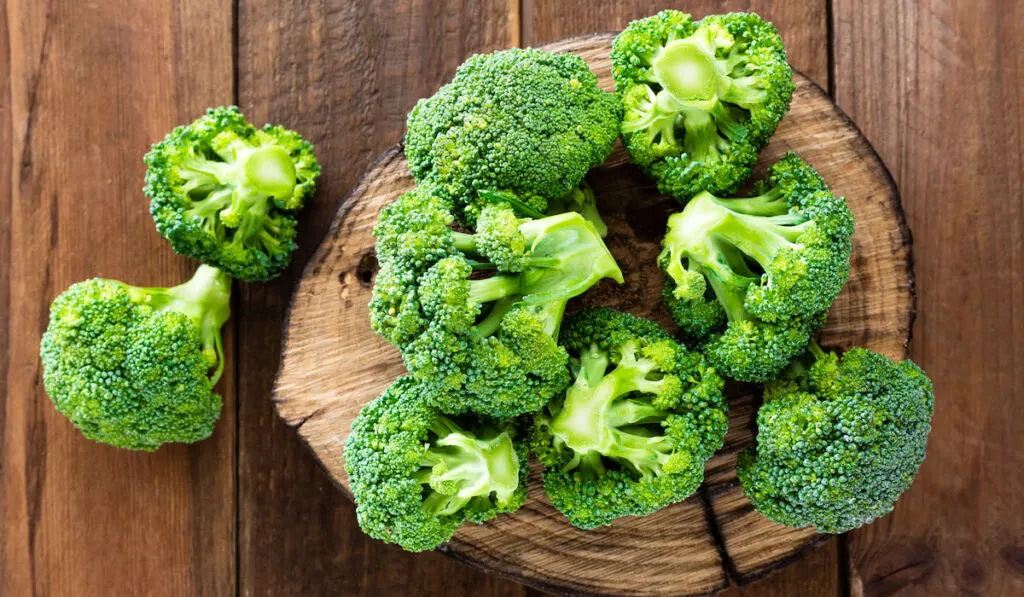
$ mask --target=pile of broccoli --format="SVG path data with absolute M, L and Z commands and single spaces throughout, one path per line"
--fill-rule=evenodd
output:
M 405 152 L 417 186 L 382 209 L 375 230 L 378 268 L 368 312 L 373 330 L 400 349 L 408 372 L 361 412 L 346 442 L 345 459 L 360 524 L 369 535 L 419 552 L 449 541 L 460 525 L 514 511 L 526 501 L 526 460 L 531 451 L 543 466 L 542 483 L 548 499 L 573 525 L 586 530 L 654 512 L 691 497 L 703 483 L 705 463 L 721 448 L 728 428 L 725 379 L 766 383 L 757 446 L 741 458 L 738 476 L 755 507 L 773 521 L 835 533 L 863 524 L 890 510 L 923 460 L 933 400 L 929 379 L 915 366 L 854 347 L 842 358 L 822 353 L 813 339 L 849 276 L 854 221 L 851 211 L 810 165 L 794 154 L 785 155 L 743 196 L 734 196 L 788 109 L 795 86 L 780 36 L 773 26 L 752 14 L 713 15 L 696 22 L 683 12 L 667 11 L 631 24 L 612 44 L 615 95 L 602 92 L 582 59 L 530 48 L 473 56 L 437 94 L 420 101 L 409 115 Z M 603 240 L 607 233 L 596 191 L 583 180 L 589 169 L 601 163 L 619 135 L 635 163 L 684 207 L 669 218 L 658 265 L 665 271 L 664 306 L 678 326 L 678 336 L 649 320 L 605 308 L 587 308 L 562 320 L 572 301 L 605 278 L 623 284 L 623 274 Z
M 210 436 L 220 415 L 223 399 L 213 391 L 226 365 L 220 330 L 230 317 L 231 280 L 264 281 L 280 275 L 296 246 L 296 213 L 312 195 L 320 170 L 311 145 L 290 129 L 269 125 L 260 131 L 248 123 L 234 106 L 213 109 L 193 123 L 176 128 L 146 156 L 146 186 L 156 227 L 178 253 L 202 262 L 189 282 L 170 288 L 137 287 L 100 277 L 72 285 L 54 300 L 40 349 L 45 389 L 57 408 L 89 439 L 127 449 L 152 451 L 170 442 L 192 443 Z
M 546 497 L 572 524 L 584 530 L 651 513 L 692 497 L 704 480 L 704 465 L 722 445 L 728 428 L 725 380 L 765 383 L 755 446 L 740 457 L 736 472 L 756 510 L 779 524 L 841 533 L 883 516 L 911 484 L 923 460 L 935 401 L 930 380 L 916 365 L 857 348 L 826 354 L 813 339 L 849 277 L 854 221 L 851 211 L 811 166 L 792 152 L 774 164 L 749 193 L 735 196 L 788 109 L 795 87 L 779 33 L 754 14 L 713 15 L 696 22 L 683 12 L 666 11 L 633 23 L 615 39 L 611 55 L 616 93 L 604 92 L 581 57 L 532 49 L 515 49 L 470 57 L 434 96 L 421 100 L 409 115 L 404 151 L 416 186 L 383 208 L 374 229 L 378 267 L 368 308 L 372 329 L 399 349 L 408 371 L 360 412 L 345 443 L 345 463 L 360 525 L 369 535 L 416 552 L 439 547 L 465 522 L 482 523 L 526 503 L 529 455 L 540 460 Z M 153 451 L 167 442 L 197 442 L 211 434 L 222 407 L 214 389 L 226 365 L 220 330 L 230 316 L 231 280 L 266 281 L 281 275 L 296 247 L 297 213 L 312 196 L 320 170 L 310 143 L 279 125 L 256 129 L 232 106 L 175 129 L 146 156 L 146 193 L 157 230 L 177 252 L 202 262 L 189 282 L 170 288 L 143 288 L 100 277 L 73 285 L 55 299 L 41 344 L 44 383 L 55 406 L 88 438 L 123 448 Z M 605 161 L 620 136 L 634 163 L 683 207 L 669 218 L 657 264 L 665 273 L 663 305 L 679 328 L 676 335 L 649 320 L 601 307 L 575 311 L 571 302 L 601 282 L 624 284 L 623 273 L 607 245 L 598 191 L 584 180 L 589 170 Z

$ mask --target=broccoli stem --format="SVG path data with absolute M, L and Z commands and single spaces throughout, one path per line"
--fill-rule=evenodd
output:
M 216 367 L 211 379 L 211 384 L 215 385 L 219 380 L 223 372 L 225 363 L 220 329 L 230 316 L 231 278 L 219 269 L 204 264 L 199 267 L 191 280 L 178 286 L 167 288 L 152 288 L 128 287 L 132 302 L 148 306 L 157 311 L 180 312 L 188 316 L 199 329 L 204 357 L 211 368 Z
M 414 475 L 416 479 L 430 488 L 423 502 L 423 509 L 437 516 L 454 515 L 475 498 L 490 499 L 492 492 L 497 503 L 506 503 L 511 500 L 519 485 L 519 460 L 509 433 L 474 435 L 464 431 L 446 417 L 439 417 L 430 428 L 438 436 L 423 453 L 420 462 L 422 468 Z
M 474 330 L 475 337 L 480 338 L 485 338 L 491 336 L 497 332 L 504 317 L 515 305 L 517 301 L 517 297 L 504 297 L 493 304 L 492 308 L 485 318 L 476 324 Z
M 453 230 L 451 233 L 455 248 L 462 253 L 478 254 L 477 242 L 474 235 Z
M 522 284 L 520 276 L 514 275 L 498 274 L 488 278 L 469 280 L 469 300 L 476 303 L 483 304 L 494 302 L 506 297 L 520 293 Z
M 595 383 L 594 375 L 601 368 L 600 348 L 595 346 L 581 355 L 581 370 L 574 383 L 567 391 L 563 406 L 550 423 L 551 433 L 576 454 L 585 456 L 591 453 L 613 457 L 622 457 L 631 461 L 639 456 L 634 450 L 638 444 L 620 427 L 636 424 L 664 413 L 652 407 L 646 408 L 639 402 L 633 405 L 612 406 L 621 398 L 631 393 L 650 389 L 647 377 L 658 367 L 653 360 L 643 358 L 636 359 L 635 346 L 631 343 L 621 346 L 621 358 L 614 369 L 600 377 Z M 645 438 L 640 444 L 652 445 L 651 438 Z

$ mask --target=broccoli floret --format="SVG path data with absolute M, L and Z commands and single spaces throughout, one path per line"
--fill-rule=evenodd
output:
M 789 108 L 795 86 L 783 43 L 775 27 L 754 14 L 736 13 L 709 16 L 695 23 L 688 14 L 668 9 L 654 16 L 633 22 L 614 40 L 612 54 L 614 81 L 625 110 L 622 132 L 624 143 L 633 161 L 657 181 L 661 191 L 684 202 L 702 191 L 731 194 L 748 177 L 758 155 Z
M 699 352 L 687 350 L 654 322 L 604 308 L 585 310 L 566 321 L 560 339 L 571 355 L 576 378 L 563 397 L 551 401 L 547 408 L 534 416 L 530 444 L 545 468 L 544 485 L 552 504 L 576 526 L 586 529 L 609 524 L 617 517 L 646 515 L 691 496 L 703 480 L 704 463 L 722 444 L 728 426 L 722 380 Z
M 296 225 L 295 214 L 313 194 L 320 170 L 311 145 L 296 133 L 279 126 L 267 126 L 262 130 L 255 129 L 233 106 L 210 109 L 205 116 L 188 125 L 177 127 L 145 156 L 147 167 L 145 193 L 151 200 L 150 210 L 160 234 L 169 241 L 176 252 L 219 268 L 235 278 L 250 281 L 264 281 L 277 277 L 287 265 L 295 248 Z
M 813 341 L 804 357 L 793 364 L 779 380 L 766 386 L 763 405 L 758 412 L 757 447 L 740 455 L 737 472 L 747 496 L 759 512 L 775 522 L 794 527 L 813 526 L 824 533 L 841 533 L 858 527 L 890 512 L 899 496 L 909 488 L 924 458 L 934 405 L 933 385 L 925 373 L 909 360 L 896 363 L 882 355 L 854 347 L 839 358 L 835 353 L 824 353 Z
M 854 219 L 844 199 L 835 197 L 817 173 L 792 152 L 771 167 L 768 181 L 755 186 L 756 196 L 741 199 L 719 198 L 705 191 L 695 196 L 682 211 L 670 216 L 659 263 L 667 275 L 664 303 L 681 329 L 693 339 L 709 339 L 705 350 L 717 370 L 742 381 L 768 381 L 803 350 L 813 332 L 824 322 L 825 314 L 847 280 Z
M 213 390 L 225 366 L 220 329 L 230 314 L 230 278 L 218 269 L 201 265 L 190 282 L 171 288 L 139 288 L 113 280 L 98 278 L 74 284 L 57 297 L 51 307 L 49 325 L 40 343 L 45 388 L 59 412 L 65 415 L 87 438 L 122 448 L 152 451 L 169 442 L 194 442 L 210 436 L 220 415 L 222 400 Z
M 419 183 L 435 183 L 443 198 L 453 203 L 457 217 L 467 226 L 475 227 L 477 217 L 488 202 L 480 198 L 479 191 L 504 191 L 513 193 L 537 212 L 545 213 L 548 201 L 561 197 L 578 185 L 590 168 L 601 163 L 612 152 L 622 117 L 622 106 L 616 97 L 599 89 L 596 78 L 579 56 L 532 49 L 513 49 L 472 57 L 460 66 L 452 80 L 431 97 L 420 101 L 409 114 L 405 151 L 412 174 Z
M 451 216 L 444 201 L 433 196 L 429 188 L 421 188 L 403 196 L 383 211 L 376 228 L 378 257 L 381 266 L 370 303 L 371 323 L 376 331 L 400 348 L 411 374 L 430 386 L 437 405 L 446 412 L 457 413 L 469 410 L 495 416 L 512 416 L 537 410 L 568 385 L 567 357 L 556 341 L 566 303 L 607 276 L 622 284 L 622 273 L 592 224 L 575 211 L 534 219 L 515 212 L 535 213 L 509 193 L 489 193 L 489 206 L 481 212 L 476 233 L 451 230 Z M 498 270 L 483 278 L 481 270 Z
M 357 510 L 358 523 L 372 537 L 400 545 L 408 551 L 430 550 L 449 540 L 463 521 L 482 522 L 502 513 L 516 511 L 526 500 L 528 445 L 519 439 L 512 422 L 470 417 L 451 418 L 430 406 L 425 387 L 408 377 L 400 377 L 378 398 L 363 408 L 353 425 L 344 449 L 345 465 Z

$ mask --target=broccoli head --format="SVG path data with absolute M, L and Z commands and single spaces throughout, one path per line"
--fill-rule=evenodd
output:
M 543 475 L 546 492 L 554 506 L 576 526 L 586 529 L 608 524 L 618 517 L 646 515 L 691 496 L 703 480 L 704 464 L 722 445 L 727 428 L 726 403 L 723 394 L 724 382 L 699 352 L 687 350 L 654 322 L 603 308 L 583 311 L 567 320 L 560 337 L 571 356 L 576 379 L 563 396 L 552 400 L 546 408 L 535 415 L 530 437 L 532 448 L 546 468 Z
M 405 150 L 412 174 L 419 183 L 436 183 L 439 193 L 454 206 L 456 215 L 465 226 L 475 226 L 476 219 L 488 202 L 479 196 L 479 191 L 504 191 L 513 193 L 538 212 L 547 212 L 547 202 L 567 194 L 577 186 L 590 168 L 601 163 L 613 150 L 623 112 L 618 98 L 597 88 L 597 79 L 582 59 L 575 55 L 531 49 L 512 49 L 472 57 L 460 66 L 452 80 L 431 97 L 420 101 L 409 114 Z
M 482 522 L 502 513 L 516 511 L 526 500 L 528 447 L 518 436 L 512 422 L 470 417 L 451 418 L 434 409 L 425 398 L 426 389 L 412 378 L 403 377 L 398 379 L 378 398 L 363 408 L 353 425 L 344 450 L 345 464 L 357 510 L 358 523 L 372 537 L 400 545 L 408 551 L 430 550 L 449 540 L 463 521 Z
M 861 348 L 852 348 L 840 358 L 834 353 L 824 353 L 813 341 L 804 357 L 794 362 L 781 378 L 765 387 L 764 402 L 758 413 L 757 447 L 742 454 L 738 464 L 738 475 L 748 498 L 759 512 L 775 522 L 793 527 L 815 526 L 819 532 L 841 533 L 858 527 L 890 512 L 899 496 L 909 488 L 923 460 L 934 407 L 933 389 L 929 378 L 911 361 L 894 362 L 884 356 Z
M 624 143 L 633 161 L 657 181 L 661 191 L 684 202 L 700 192 L 731 193 L 748 177 L 759 153 L 789 108 L 795 86 L 783 43 L 775 27 L 754 14 L 736 13 L 709 16 L 695 23 L 687 13 L 669 10 L 632 23 L 614 40 L 612 54 L 614 81 L 626 112 L 621 128 Z
M 411 374 L 433 389 L 431 395 L 441 409 L 452 414 L 469 410 L 494 416 L 512 416 L 537 410 L 569 383 L 566 352 L 555 343 L 566 303 L 607 276 L 622 283 L 622 273 L 592 224 L 575 211 L 533 219 L 515 211 L 534 213 L 509 193 L 489 192 L 489 206 L 480 212 L 476 233 L 453 230 L 446 202 L 433 196 L 429 187 L 419 187 L 383 210 L 375 230 L 380 267 L 370 304 L 371 323 L 376 331 L 400 348 Z
M 670 216 L 659 263 L 667 275 L 664 303 L 681 329 L 693 339 L 707 339 L 707 355 L 718 370 L 738 380 L 763 382 L 772 379 L 790 360 L 802 352 L 812 334 L 824 321 L 827 310 L 843 288 L 849 273 L 853 217 L 844 199 L 835 197 L 817 173 L 792 152 L 771 167 L 769 179 L 755 186 L 756 195 L 746 198 L 720 198 L 704 191 L 692 199 L 681 212 Z
M 122 448 L 152 451 L 169 442 L 194 442 L 210 436 L 220 415 L 222 400 L 213 390 L 225 366 L 220 330 L 230 313 L 230 278 L 218 269 L 201 265 L 190 282 L 171 288 L 139 288 L 117 281 L 98 278 L 74 284 L 55 299 L 51 308 L 49 325 L 41 341 L 41 355 L 45 388 L 55 405 L 87 438 Z
M 296 225 L 295 214 L 313 194 L 320 170 L 311 145 L 296 133 L 279 126 L 267 126 L 261 130 L 254 128 L 233 106 L 213 109 L 192 124 L 178 127 L 146 155 L 147 170 L 145 192 L 151 199 L 151 212 L 159 232 L 169 241 L 176 252 L 219 268 L 235 278 L 250 281 L 262 281 L 274 278 L 286 267 L 295 248 Z

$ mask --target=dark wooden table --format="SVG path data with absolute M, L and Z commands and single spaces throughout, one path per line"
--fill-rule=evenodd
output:
M 3 381 L 0 474 L 0 589 L 4 595 L 525 595 L 537 592 L 462 566 L 437 554 L 411 555 L 362 537 L 351 506 L 322 474 L 313 458 L 275 415 L 268 397 L 277 365 L 283 311 L 295 278 L 348 190 L 377 154 L 402 137 L 406 113 L 418 98 L 429 95 L 472 53 L 621 28 L 629 21 L 670 6 L 698 14 L 754 9 L 780 26 L 794 65 L 828 90 L 880 152 L 900 188 L 914 239 L 919 304 L 911 354 L 934 378 L 937 397 L 932 442 L 920 476 L 892 516 L 826 545 L 779 574 L 729 595 L 767 596 L 1024 596 L 1024 398 L 1024 106 L 1024 3 L 1019 0 L 781 0 L 665 2 L 561 0 L 177 0 L 0 0 L 0 310 L 0 377 Z M 283 123 L 315 142 L 324 171 L 317 200 L 301 216 L 302 248 L 287 275 L 270 285 L 236 285 L 223 416 L 212 440 L 138 455 L 88 442 L 53 409 L 42 388 L 38 346 L 52 298 L 70 283 L 96 275 L 147 285 L 171 285 L 188 276 L 195 265 L 175 255 L 154 230 L 142 192 L 143 153 L 174 125 L 192 120 L 208 106 L 237 103 L 253 121 Z

